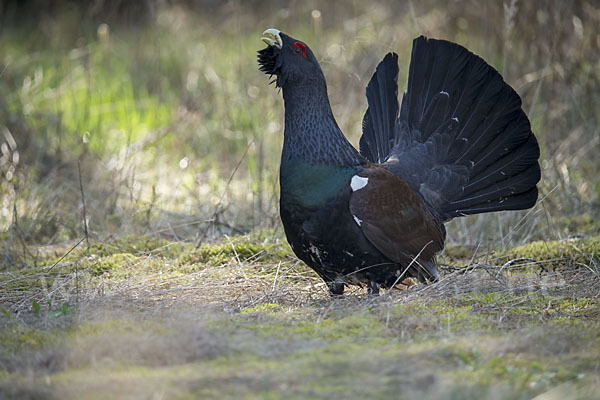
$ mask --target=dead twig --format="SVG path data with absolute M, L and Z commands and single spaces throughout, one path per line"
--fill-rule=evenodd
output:
M 14 264 L 10 256 L 10 249 L 12 244 L 13 236 L 13 229 L 17 222 L 17 212 L 16 203 L 17 202 L 13 203 L 13 218 L 12 216 L 11 224 L 9 230 L 9 239 L 8 239 L 6 251 L 5 256 L 6 261 L 11 265 L 15 265 Z
M 251 141 L 248 145 L 242 156 L 241 156 L 233 170 L 227 182 L 219 201 L 211 218 L 208 219 L 216 222 L 217 217 L 222 211 L 222 205 L 224 198 L 228 191 L 233 178 L 238 170 L 242 162 L 245 158 L 248 153 L 251 146 L 254 143 Z M 207 235 L 210 228 L 211 224 L 208 224 L 202 235 L 198 240 L 196 246 L 196 250 L 200 246 L 205 239 Z
M 81 239 L 66 253 L 53 265 L 45 272 L 47 272 L 51 271 L 54 268 L 66 257 L 78 246 L 86 239 L 85 237 Z
M 81 162 L 82 161 L 78 160 L 78 167 L 79 183 L 81 195 L 83 211 L 83 223 L 85 238 L 87 246 L 87 253 L 89 256 L 90 252 L 90 248 L 89 244 L 88 231 L 86 211 L 86 205 L 84 192 L 81 174 Z

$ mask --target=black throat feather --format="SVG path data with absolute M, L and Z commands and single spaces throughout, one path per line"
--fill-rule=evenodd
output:
M 272 46 L 267 46 L 267 47 L 257 52 L 258 54 L 257 58 L 259 66 L 259 70 L 265 73 L 271 77 L 275 74 L 276 78 L 269 83 L 276 83 L 276 87 L 280 88 L 283 84 L 282 73 L 281 75 L 282 58 L 280 54 L 280 50 Z

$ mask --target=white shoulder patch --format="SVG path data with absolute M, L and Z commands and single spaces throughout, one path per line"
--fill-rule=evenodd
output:
M 362 222 L 362 220 L 357 217 L 358 216 L 352 215 L 354 219 L 358 226 L 361 226 Z
M 356 191 L 361 189 L 365 187 L 366 186 L 368 182 L 368 178 L 357 176 L 359 175 L 354 175 L 352 178 L 350 183 L 352 191 Z

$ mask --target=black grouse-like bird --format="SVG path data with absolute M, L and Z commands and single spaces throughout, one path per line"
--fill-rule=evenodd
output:
M 438 280 L 435 255 L 443 249 L 445 237 L 444 223 L 455 217 L 492 211 L 528 209 L 535 204 L 538 196 L 536 185 L 540 179 L 539 148 L 528 119 L 522 109 L 520 96 L 504 81 L 499 73 L 482 59 L 456 43 L 420 37 L 414 39 L 407 88 L 399 108 L 397 95 L 398 57 L 395 53 L 387 54 L 378 66 L 366 89 L 368 107 L 363 120 L 359 153 L 349 142 L 338 127 L 330 106 L 325 78 L 316 57 L 306 44 L 275 29 L 267 29 L 262 36 L 268 47 L 258 52 L 260 70 L 276 77 L 276 86 L 282 89 L 285 108 L 285 129 L 280 171 L 281 198 L 280 213 L 287 238 L 296 255 L 319 274 L 327 284 L 331 294 L 342 294 L 346 284 L 366 285 L 370 294 L 377 294 L 380 287 L 391 288 L 410 275 L 424 282 Z

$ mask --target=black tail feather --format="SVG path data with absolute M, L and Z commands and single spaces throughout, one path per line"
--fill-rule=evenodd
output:
M 390 79 L 391 64 L 396 62 L 387 56 L 377 69 L 367 88 L 369 107 L 363 123 L 363 136 L 361 140 L 361 153 L 374 162 L 388 161 L 383 164 L 407 181 L 413 189 L 420 192 L 433 211 L 444 221 L 461 215 L 493 211 L 523 209 L 531 207 L 537 199 L 536 185 L 540 178 L 538 142 L 532 132 L 528 118 L 522 110 L 520 97 L 502 78 L 498 72 L 479 57 L 454 43 L 420 37 L 414 40 L 407 90 L 403 97 L 400 116 L 390 137 L 389 126 L 378 121 L 388 121 L 397 115 L 397 104 L 388 99 L 397 91 L 396 79 Z
M 527 170 L 499 182 L 496 182 L 477 191 L 472 193 L 466 194 L 459 199 L 454 201 L 448 202 L 443 209 L 444 212 L 456 212 L 465 213 L 466 210 L 483 203 L 487 203 L 501 200 L 507 197 L 517 197 L 522 194 L 528 192 L 535 184 L 539 179 L 539 173 L 536 175 Z
M 368 159 L 378 163 L 383 163 L 390 153 L 395 135 L 395 127 L 398 115 L 398 93 L 397 88 L 398 66 L 398 56 L 394 53 L 388 53 L 377 67 L 376 71 L 366 89 L 366 94 L 369 106 L 363 119 L 363 134 L 360 141 L 360 151 Z
M 453 215 L 457 216 L 461 216 L 489 212 L 515 210 L 522 210 L 530 208 L 536 204 L 538 196 L 538 190 L 535 186 L 528 191 L 517 195 L 497 198 L 493 201 L 490 201 L 473 204 L 467 207 L 461 208 L 457 208 L 452 211 Z
M 489 186 L 491 184 L 515 177 L 522 172 L 527 172 L 533 177 L 539 175 L 537 165 L 537 160 L 539 156 L 539 150 L 533 136 L 530 136 L 529 140 L 513 151 L 505 156 L 496 160 L 493 164 L 489 165 L 477 174 L 473 174 L 469 180 L 468 184 L 463 187 L 464 196 L 468 195 L 476 191 Z

